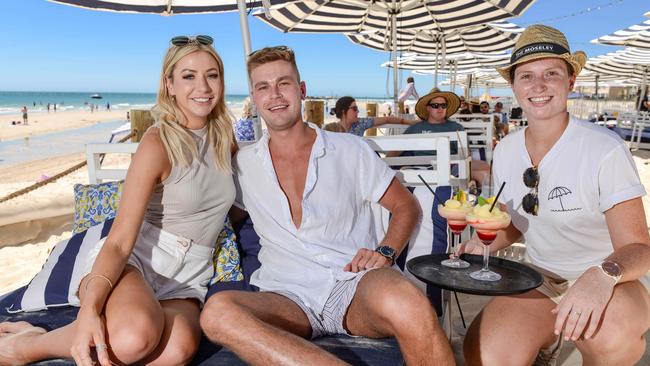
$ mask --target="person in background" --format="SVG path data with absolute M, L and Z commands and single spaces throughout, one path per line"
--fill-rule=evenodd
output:
M 252 117 L 253 110 L 251 101 L 249 96 L 244 101 L 242 109 L 242 115 L 240 119 L 235 123 L 235 136 L 237 141 L 255 141 L 254 130 L 254 126 Z
M 494 107 L 494 113 L 498 115 L 499 121 L 498 121 L 501 125 L 501 129 L 500 131 L 502 134 L 501 138 L 509 133 L 509 122 L 508 113 L 503 111 L 503 103 L 501 102 L 497 102 Z
M 344 127 L 346 132 L 359 136 L 363 136 L 366 129 L 390 123 L 395 124 L 412 124 L 418 121 L 393 116 L 379 117 L 371 117 L 359 118 L 359 110 L 355 99 L 350 96 L 345 96 L 337 99 L 335 106 L 330 113 L 335 114 L 338 119 L 339 117 L 339 123 Z
M 404 88 L 400 91 L 398 99 L 398 102 L 404 103 L 409 97 L 413 97 L 415 100 L 419 99 L 419 95 L 416 90 L 414 84 L 414 78 L 412 77 L 408 77 L 407 79 L 407 83 Z
M 543 274 L 543 285 L 520 295 L 494 297 L 471 324 L 464 342 L 464 355 L 468 365 L 510 364 L 515 365 L 555 365 L 563 341 L 572 341 L 580 352 L 585 365 L 634 365 L 642 358 L 646 347 L 645 335 L 650 327 L 650 296 L 648 291 L 650 262 L 650 239 L 641 196 L 646 194 L 631 155 L 624 141 L 611 130 L 571 117 L 567 109 L 568 97 L 586 60 L 584 52 L 571 53 L 565 35 L 557 29 L 543 25 L 531 25 L 521 34 L 513 50 L 510 65 L 497 71 L 510 83 L 516 99 L 528 118 L 528 126 L 504 138 L 495 148 L 493 169 L 495 188 L 505 184 L 498 202 L 513 217 L 510 226 L 500 231 L 489 249 L 493 253 L 515 242 L 526 242 L 526 261 Z M 480 253 L 483 247 L 476 237 L 462 245 L 461 252 Z
M 76 288 L 81 307 L 74 323 L 51 331 L 22 322 L 0 322 L 0 365 L 22 365 L 49 358 L 73 358 L 76 365 L 89 366 L 99 363 L 103 366 L 144 364 L 171 365 L 189 364 L 198 348 L 201 335 L 199 316 L 212 272 L 212 256 L 216 241 L 236 194 L 231 165 L 231 156 L 235 148 L 230 115 L 225 102 L 223 62 L 212 46 L 212 38 L 208 36 L 179 36 L 173 38 L 164 58 L 156 104 L 151 110 L 155 124 L 146 131 L 130 164 L 118 213 L 106 238 L 97 242 L 82 266 L 85 274 L 80 283 L 70 285 Z
M 28 124 L 28 110 L 26 106 L 23 106 L 21 110 L 22 114 L 23 124 L 26 125 Z
M 445 132 L 464 131 L 464 127 L 460 123 L 450 120 L 449 117 L 457 112 L 460 106 L 460 98 L 454 93 L 441 91 L 437 88 L 433 88 L 428 94 L 419 99 L 415 107 L 416 113 L 421 120 L 405 130 L 404 134 L 415 134 Z M 489 164 L 483 161 L 477 160 L 471 161 L 471 179 L 475 181 L 478 186 L 480 186 L 489 179 Z M 414 156 L 425 156 L 435 154 L 431 151 L 414 151 L 408 153 Z M 453 141 L 450 145 L 450 154 L 458 154 L 458 145 Z M 396 152 L 390 152 L 387 156 L 399 156 L 400 154 Z M 467 150 L 467 145 L 463 147 Z

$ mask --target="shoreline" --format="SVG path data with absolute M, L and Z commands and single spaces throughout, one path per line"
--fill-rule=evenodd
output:
M 85 111 L 67 111 L 28 113 L 28 125 L 22 125 L 22 116 L 20 113 L 0 115 L 0 142 L 22 139 L 54 132 L 69 130 L 88 126 L 103 122 L 112 121 L 118 121 L 122 120 L 126 122 L 126 110 L 104 111 L 95 112 Z M 12 121 L 20 121 L 21 124 L 12 125 Z

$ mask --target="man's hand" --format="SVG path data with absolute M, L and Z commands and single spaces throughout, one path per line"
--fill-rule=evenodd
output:
M 392 265 L 391 261 L 386 257 L 375 251 L 363 248 L 358 251 L 353 260 L 344 267 L 344 271 L 354 272 L 355 273 L 369 269 L 375 268 L 388 267 Z
M 597 267 L 592 267 L 582 274 L 559 303 L 552 311 L 557 316 L 554 328 L 555 335 L 559 335 L 563 330 L 565 340 L 577 340 L 581 337 L 588 339 L 592 337 L 596 332 L 608 303 L 612 296 L 615 284 L 613 279 L 605 275 Z

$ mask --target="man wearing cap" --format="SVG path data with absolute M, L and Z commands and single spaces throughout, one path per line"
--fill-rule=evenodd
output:
M 464 354 L 468 365 L 554 365 L 563 341 L 573 341 L 580 352 L 584 365 L 635 365 L 644 354 L 646 343 L 644 337 L 650 326 L 650 296 L 648 291 L 650 262 L 650 240 L 641 197 L 646 194 L 630 153 L 623 140 L 607 129 L 569 116 L 567 101 L 577 76 L 586 62 L 586 55 L 580 51 L 572 54 L 565 36 L 557 29 L 542 25 L 531 25 L 523 32 L 515 45 L 509 65 L 497 71 L 511 84 L 515 97 L 528 118 L 528 126 L 503 138 L 494 151 L 493 172 L 495 187 L 506 183 L 498 202 L 513 217 L 510 226 L 499 232 L 489 249 L 494 252 L 522 239 L 526 244 L 526 261 L 543 275 L 542 286 L 521 295 L 494 297 L 472 323 L 465 339 Z M 479 253 L 480 245 L 475 237 L 461 247 L 461 252 Z

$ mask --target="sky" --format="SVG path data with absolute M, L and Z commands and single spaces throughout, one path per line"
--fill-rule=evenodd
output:
M 157 15 L 103 12 L 72 7 L 43 0 L 1 0 L 0 5 L 0 32 L 3 36 L 0 54 L 0 91 L 153 92 L 157 90 L 162 59 L 171 38 L 176 35 L 208 34 L 215 38 L 215 47 L 223 59 L 225 67 L 226 94 L 247 94 L 247 80 L 238 13 L 180 15 L 167 17 Z M 300 72 L 310 96 L 325 96 L 386 97 L 392 94 L 392 77 L 380 64 L 389 60 L 389 54 L 353 44 L 340 34 L 284 34 L 253 17 L 249 16 L 252 49 L 285 44 L 295 51 Z M 556 27 L 567 35 L 572 51 L 583 50 L 591 57 L 615 51 L 620 47 L 590 44 L 590 40 L 647 20 L 643 14 L 650 11 L 650 0 L 537 0 L 523 15 L 508 20 L 520 26 L 542 23 Z M 433 86 L 433 76 L 414 75 L 416 87 L 422 95 Z M 401 86 L 410 72 L 402 70 L 400 76 Z M 493 93 L 507 96 L 508 90 Z

